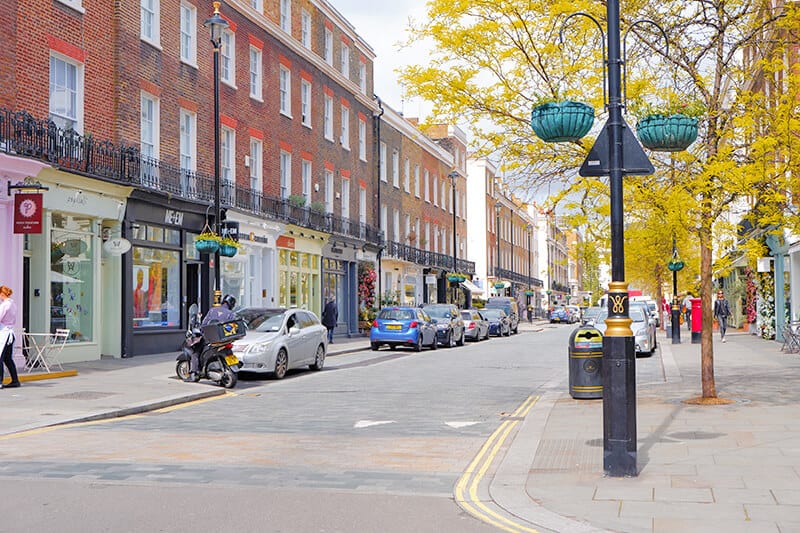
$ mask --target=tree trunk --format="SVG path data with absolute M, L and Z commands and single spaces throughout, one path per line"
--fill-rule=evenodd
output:
M 702 398 L 717 398 L 714 374 L 713 339 L 712 290 L 712 226 L 711 203 L 712 199 L 710 193 L 703 193 L 700 235 L 701 269 L 701 287 L 700 291 L 702 318 L 701 347 L 701 366 Z

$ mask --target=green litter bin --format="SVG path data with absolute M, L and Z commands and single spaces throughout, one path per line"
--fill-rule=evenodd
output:
M 601 371 L 603 351 L 603 334 L 598 330 L 591 327 L 579 327 L 571 335 L 569 341 L 569 387 L 571 396 L 576 399 L 597 399 L 603 397 L 602 375 Z

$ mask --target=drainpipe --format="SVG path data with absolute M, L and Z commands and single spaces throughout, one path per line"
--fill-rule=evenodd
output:
M 381 118 L 385 111 L 382 105 L 382 101 L 377 95 L 373 95 L 381 112 L 373 116 L 375 123 L 375 135 L 376 139 L 375 146 L 375 158 L 377 166 L 377 172 L 376 176 L 377 186 L 377 200 L 376 204 L 377 210 L 377 225 L 380 232 L 382 219 L 381 216 L 381 166 L 380 153 L 381 131 Z M 377 295 L 376 302 L 379 309 L 382 305 L 381 299 L 382 297 L 382 254 L 384 246 L 380 245 L 377 255 Z M 386 237 L 384 234 L 384 243 Z

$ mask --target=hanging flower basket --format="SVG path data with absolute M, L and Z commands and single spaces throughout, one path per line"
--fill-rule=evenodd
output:
M 221 238 L 217 235 L 213 233 L 206 233 L 204 232 L 197 236 L 195 240 L 195 247 L 200 254 L 215 254 L 220 247 Z
M 638 136 L 643 146 L 653 151 L 674 152 L 686 150 L 698 137 L 698 119 L 681 114 L 664 115 L 660 114 L 652 114 L 644 117 L 638 121 L 636 127 Z
M 536 135 L 545 142 L 564 142 L 577 141 L 587 134 L 593 125 L 594 121 L 594 108 L 582 102 L 565 101 L 545 103 L 534 107 L 531 114 L 531 126 Z
M 223 238 L 220 243 L 220 248 L 219 252 L 221 256 L 228 257 L 232 257 L 236 255 L 239 247 L 239 243 L 233 239 L 229 238 Z
M 466 277 L 462 275 L 456 274 L 452 274 L 447 276 L 447 280 L 451 282 L 456 282 L 456 283 L 465 281 Z
M 671 260 L 667 265 L 669 270 L 675 272 L 679 271 L 684 268 L 685 264 L 683 260 L 677 259 L 679 260 Z

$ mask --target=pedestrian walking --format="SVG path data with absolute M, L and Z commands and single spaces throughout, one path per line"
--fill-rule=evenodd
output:
M 687 292 L 685 297 L 682 302 L 682 309 L 684 316 L 685 321 L 687 325 L 687 329 L 691 331 L 691 312 L 692 302 L 691 304 L 692 297 L 691 293 Z
M 1 386 L 1 388 L 14 388 L 20 386 L 16 366 L 13 360 L 13 347 L 15 338 L 13 329 L 16 323 L 17 315 L 17 305 L 11 297 L 13 291 L 8 287 L 4 285 L 0 287 L 0 346 L 2 346 L 2 354 L 0 357 L 0 383 L 2 383 L 4 376 L 4 366 L 8 368 L 11 379 L 10 383 Z
M 327 329 L 329 345 L 333 343 L 333 333 L 338 321 L 338 308 L 334 297 L 329 297 L 322 314 L 322 323 Z
M 730 310 L 729 303 L 725 298 L 723 290 L 719 290 L 717 293 L 717 299 L 714 303 L 714 308 L 713 313 L 716 320 L 717 320 L 722 342 L 726 342 L 725 336 L 726 334 L 728 317 L 730 316 Z

